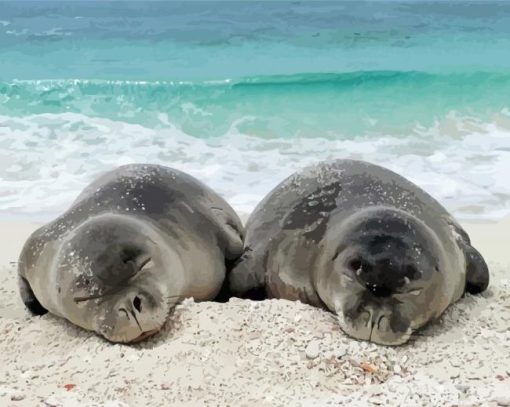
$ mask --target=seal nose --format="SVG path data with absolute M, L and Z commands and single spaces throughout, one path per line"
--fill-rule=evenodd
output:
M 124 315 L 128 321 L 132 321 L 132 317 L 138 326 L 138 316 L 142 313 L 143 309 L 143 301 L 141 295 L 136 295 L 130 298 L 125 299 L 118 309 L 118 311 Z

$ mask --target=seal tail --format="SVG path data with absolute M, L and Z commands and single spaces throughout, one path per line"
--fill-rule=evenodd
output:
M 489 284 L 489 272 L 487 264 L 480 253 L 476 249 L 469 245 L 465 245 L 464 250 L 466 262 L 466 291 L 472 294 L 477 294 L 486 290 Z
M 457 241 L 464 254 L 466 265 L 466 279 L 465 292 L 472 294 L 477 294 L 486 290 L 489 284 L 490 277 L 488 267 L 482 255 L 472 246 L 470 238 L 467 232 L 454 220 L 451 218 L 449 224 L 453 231 Z
M 19 274 L 19 287 L 22 300 L 25 305 L 29 310 L 32 314 L 41 316 L 48 312 L 40 303 L 37 299 L 30 286 L 27 280 Z

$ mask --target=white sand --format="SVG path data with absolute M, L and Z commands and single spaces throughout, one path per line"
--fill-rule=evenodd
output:
M 15 265 L 8 262 L 15 261 L 23 243 L 35 225 L 0 224 L 0 278 L 3 283 L 0 289 L 0 406 L 191 406 L 210 405 L 229 406 L 327 405 L 476 406 L 510 406 L 510 219 L 496 224 L 466 225 L 475 244 L 488 260 L 492 277 L 490 289 L 481 296 L 468 296 L 450 308 L 439 322 L 422 331 L 411 343 L 397 348 L 383 347 L 350 339 L 340 332 L 331 314 L 302 304 L 279 300 L 260 302 L 233 300 L 226 304 L 186 302 L 176 310 L 164 332 L 137 346 L 113 345 L 54 316 L 29 317 L 18 297 Z

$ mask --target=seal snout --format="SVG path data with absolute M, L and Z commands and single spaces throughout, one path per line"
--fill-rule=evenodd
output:
M 116 342 L 131 343 L 140 341 L 158 332 L 164 322 L 155 317 L 156 312 L 150 298 L 140 292 L 135 291 L 130 293 L 125 293 L 122 298 L 107 314 L 108 323 L 103 325 L 105 329 L 101 332 L 109 341 Z
M 136 294 L 127 301 L 125 305 L 121 305 L 118 309 L 119 314 L 125 317 L 130 322 L 132 317 L 134 321 L 142 331 L 143 330 L 140 324 L 139 319 L 142 313 L 143 307 L 144 302 L 141 295 Z
M 366 322 L 366 326 L 370 332 L 369 336 L 369 340 L 386 345 L 398 345 L 405 341 L 410 332 L 409 322 L 404 318 L 393 312 L 389 309 L 371 306 L 365 306 L 363 310 L 362 314 Z

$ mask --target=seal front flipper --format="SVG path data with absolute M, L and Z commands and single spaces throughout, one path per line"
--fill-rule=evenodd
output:
M 25 278 L 19 275 L 19 284 L 20 292 L 22 300 L 25 305 L 33 314 L 38 315 L 43 315 L 48 312 L 40 303 L 35 296 L 29 284 Z
M 248 247 L 246 247 L 243 254 L 238 260 L 228 275 L 228 283 L 229 291 L 235 296 L 255 300 L 262 300 L 266 298 L 265 281 L 265 260 L 266 256 L 260 254 Z
M 489 282 L 489 272 L 488 267 L 481 254 L 474 248 L 468 244 L 464 244 L 463 248 L 466 261 L 466 291 L 472 294 L 477 294 L 487 289 Z
M 225 209 L 218 207 L 211 207 L 216 221 L 220 228 L 219 236 L 218 237 L 220 245 L 225 248 L 225 257 L 229 260 L 236 260 L 242 255 L 244 242 L 244 229 L 238 217 L 233 214 L 229 214 Z

